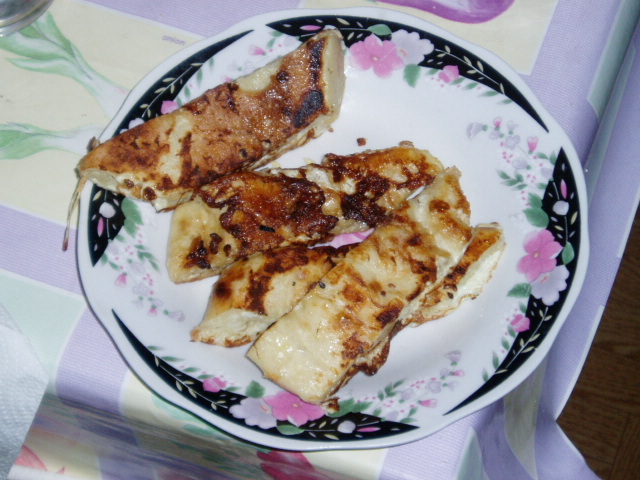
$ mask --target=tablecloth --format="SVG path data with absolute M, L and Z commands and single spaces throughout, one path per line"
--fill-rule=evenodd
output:
M 636 0 L 573 1 L 569 0 L 508 0 L 464 3 L 433 0 L 380 1 L 284 0 L 242 2 L 159 0 L 55 0 L 47 12 L 26 30 L 0 40 L 0 224 L 2 231 L 0 254 L 0 308 L 26 338 L 49 380 L 20 451 L 6 450 L 0 438 L 0 455 L 15 461 L 8 478 L 157 479 L 217 478 L 402 479 L 513 479 L 596 478 L 556 422 L 579 375 L 609 295 L 639 200 L 640 110 L 640 32 L 637 27 L 640 5 Z M 588 189 L 591 260 L 584 288 L 544 363 L 521 386 L 499 401 L 422 440 L 388 449 L 299 453 L 274 450 L 239 441 L 156 396 L 131 371 L 88 306 L 77 274 L 74 231 L 67 252 L 61 250 L 69 203 L 76 181 L 74 169 L 92 137 L 99 135 L 131 89 L 149 70 L 180 49 L 258 13 L 295 8 L 331 8 L 372 5 L 412 13 L 495 52 L 514 67 L 568 134 L 583 164 Z

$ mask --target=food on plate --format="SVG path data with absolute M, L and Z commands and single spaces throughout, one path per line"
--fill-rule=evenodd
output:
M 405 325 L 417 326 L 429 321 L 444 317 L 459 307 L 463 300 L 476 298 L 482 291 L 485 285 L 489 282 L 506 246 L 502 229 L 497 223 L 477 225 L 474 229 L 473 237 L 459 263 L 453 267 L 437 287 L 424 296 L 417 311 L 409 317 L 402 320 Z
M 177 207 L 172 213 L 167 259 L 169 278 L 176 283 L 183 283 L 217 275 L 224 268 L 239 259 L 261 251 L 293 244 L 317 244 L 341 233 L 364 231 L 379 224 L 387 214 L 420 188 L 429 185 L 442 169 L 441 163 L 427 151 L 418 149 L 406 141 L 398 146 L 382 150 L 368 151 L 346 156 L 327 154 L 321 164 L 311 164 L 300 168 L 234 172 L 211 182 L 197 190 L 192 200 Z
M 256 253 L 225 268 L 214 285 L 203 320 L 192 332 L 192 340 L 229 347 L 244 345 L 254 341 L 269 325 L 289 311 L 308 291 L 313 285 L 341 260 L 351 246 L 347 245 L 337 248 L 326 246 L 311 248 L 301 245 L 295 245 Z
M 459 184 L 460 172 L 454 167 L 440 173 L 431 185 L 401 207 L 391 212 L 370 236 L 357 245 L 308 292 L 292 310 L 274 323 L 256 340 L 246 355 L 262 370 L 264 376 L 309 403 L 323 404 L 360 369 L 372 373 L 385 361 L 389 342 L 397 323 L 415 314 L 425 295 L 439 285 L 451 268 L 460 261 L 472 237 L 473 229 L 469 224 L 470 206 Z M 373 352 L 377 354 L 372 358 L 367 356 Z
M 193 190 L 232 171 L 257 168 L 326 131 L 339 114 L 345 82 L 342 36 L 338 30 L 326 30 L 309 39 L 294 51 L 245 76 L 213 88 L 173 112 L 149 120 L 116 136 L 93 149 L 81 161 L 79 167 L 81 178 L 79 189 L 87 179 L 103 188 L 152 203 L 157 210 L 170 208 L 190 199 Z

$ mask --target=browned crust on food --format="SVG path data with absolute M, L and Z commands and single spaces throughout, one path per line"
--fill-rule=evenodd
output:
M 234 237 L 238 244 L 237 258 L 245 257 L 256 252 L 269 250 L 280 245 L 292 236 L 306 235 L 316 241 L 326 239 L 338 221 L 336 217 L 324 213 L 322 209 L 325 199 L 324 192 L 315 184 L 307 180 L 278 176 L 263 175 L 258 172 L 249 172 L 243 171 L 227 175 L 206 189 L 198 190 L 196 194 L 208 207 L 222 211 L 220 222 L 225 231 Z M 199 252 L 203 252 L 204 257 L 215 256 L 218 252 L 211 249 L 203 250 L 200 242 L 196 242 L 191 250 L 185 254 L 184 268 L 194 267 L 209 268 L 210 262 L 204 259 L 201 263 L 193 263 L 192 257 L 197 257 Z
M 361 231 L 376 226 L 413 191 L 431 184 L 442 168 L 440 162 L 426 152 L 418 149 L 409 144 L 404 143 L 398 147 L 343 156 L 328 153 L 321 164 L 296 169 L 235 172 L 215 180 L 195 191 L 194 197 L 220 215 L 220 224 L 227 239 L 223 243 L 216 233 L 216 243 L 207 238 L 201 238 L 191 243 L 188 251 L 175 251 L 172 255 L 185 271 L 189 269 L 208 270 L 213 265 L 242 258 L 257 252 L 296 243 L 311 245 L 325 241 L 340 231 L 341 226 L 352 220 Z M 321 187 L 306 177 L 320 173 L 333 183 Z M 347 183 L 354 188 L 344 187 Z
M 322 291 L 317 287 L 311 290 L 292 311 L 270 327 L 255 343 L 247 354 L 262 370 L 264 375 L 309 402 L 323 403 L 360 370 L 373 374 L 384 362 L 388 353 L 388 340 L 399 330 L 398 324 L 414 313 L 426 293 L 437 286 L 462 256 L 474 229 L 468 224 L 468 203 L 461 190 L 455 187 L 460 175 L 456 168 L 441 173 L 443 180 L 434 184 L 417 197 L 387 215 L 371 236 L 354 248 L 321 281 L 327 285 Z M 326 359 L 321 353 L 326 348 Z
M 480 260 L 483 255 L 496 245 L 503 241 L 503 234 L 501 229 L 497 225 L 493 225 L 493 228 L 480 227 L 476 229 L 474 237 L 467 247 L 463 256 L 459 263 L 450 270 L 439 286 L 431 291 L 422 299 L 420 309 L 406 322 L 418 325 L 440 318 L 440 314 L 434 316 L 432 309 L 443 302 L 453 299 L 457 292 L 458 287 L 465 276 L 473 265 Z
M 119 191 L 146 200 L 153 200 L 164 192 L 175 190 L 190 191 L 230 172 L 256 164 L 267 153 L 282 147 L 290 137 L 308 126 L 319 116 L 329 113 L 331 106 L 327 104 L 324 94 L 323 53 L 328 38 L 322 37 L 316 40 L 312 39 L 290 54 L 282 58 L 282 64 L 266 88 L 258 91 L 244 91 L 235 81 L 219 85 L 175 111 L 149 120 L 120 134 L 95 148 L 82 159 L 80 166 L 81 172 L 91 169 L 105 170 L 114 174 L 128 174 L 137 181 L 119 185 Z M 174 162 L 179 172 L 165 172 L 164 158 L 170 149 L 170 143 L 177 140 L 180 144 Z M 177 132 L 185 131 L 185 125 L 189 125 L 183 136 L 176 138 Z
M 332 257 L 337 255 L 338 250 L 332 247 L 319 247 L 315 249 L 310 249 L 304 246 L 293 246 L 285 248 L 271 250 L 263 253 L 264 262 L 258 270 L 249 272 L 249 284 L 247 295 L 234 307 L 264 315 L 268 315 L 265 305 L 265 298 L 272 288 L 274 278 L 296 268 L 319 262 L 325 262 L 331 267 L 334 263 Z M 223 301 L 232 295 L 232 286 L 244 273 L 240 269 L 228 268 L 214 286 L 212 297 L 213 301 Z

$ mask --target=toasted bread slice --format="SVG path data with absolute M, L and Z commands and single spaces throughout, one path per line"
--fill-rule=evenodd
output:
M 152 203 L 158 211 L 171 208 L 191 198 L 193 190 L 230 172 L 262 166 L 286 152 L 301 145 L 325 132 L 339 114 L 345 84 L 343 44 L 339 30 L 326 30 L 316 35 L 289 54 L 237 80 L 217 86 L 173 112 L 157 117 L 118 135 L 91 150 L 81 161 L 79 167 L 82 182 L 87 179 L 101 187 Z
M 224 268 L 239 259 L 257 252 L 293 244 L 318 244 L 337 234 L 366 230 L 377 225 L 395 208 L 419 188 L 430 184 L 442 168 L 441 163 L 428 152 L 405 143 L 397 147 L 383 150 L 369 151 L 347 156 L 327 155 L 321 165 L 313 164 L 301 168 L 231 173 L 201 188 L 190 201 L 173 210 L 168 248 L 167 265 L 170 279 L 178 284 L 217 275 Z
M 346 245 L 338 249 L 328 246 L 322 246 L 310 249 L 304 246 L 289 246 L 256 253 L 237 262 L 224 269 L 213 288 L 203 320 L 192 332 L 192 340 L 229 347 L 244 345 L 254 341 L 269 325 L 288 312 L 308 291 L 321 278 L 341 259 L 351 246 Z
M 469 225 L 469 204 L 459 185 L 459 170 L 447 169 L 436 177 L 432 185 L 399 209 L 391 212 L 382 224 L 367 238 L 348 252 L 343 260 L 327 273 L 291 311 L 269 327 L 250 348 L 247 355 L 262 371 L 265 376 L 305 401 L 318 404 L 327 401 L 358 369 L 357 360 L 374 351 L 377 358 L 385 358 L 385 346 L 397 323 L 413 315 L 420 305 L 422 298 L 440 283 L 451 268 L 459 262 L 472 236 L 472 229 Z

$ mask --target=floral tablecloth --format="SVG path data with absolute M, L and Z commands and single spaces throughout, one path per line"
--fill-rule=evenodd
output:
M 0 456 L 13 460 L 0 475 L 27 479 L 50 473 L 81 479 L 136 478 L 177 478 L 442 479 L 507 479 L 596 478 L 556 423 L 576 381 L 604 309 L 639 200 L 640 173 L 634 162 L 640 151 L 640 101 L 636 92 L 640 84 L 640 34 L 636 28 L 640 6 L 635 0 L 606 0 L 595 6 L 567 0 L 510 0 L 463 3 L 434 0 L 379 1 L 291 0 L 241 2 L 205 1 L 54 0 L 49 10 L 30 27 L 0 40 L 0 179 L 0 225 L 3 231 L 0 252 L 0 319 L 24 335 L 27 345 L 21 348 L 38 358 L 43 388 L 30 390 L 41 402 L 25 428 L 21 449 L 0 438 Z M 304 452 L 279 451 L 242 442 L 159 398 L 134 375 L 88 306 L 77 272 L 74 231 L 67 252 L 61 250 L 69 204 L 76 182 L 75 168 L 91 138 L 98 137 L 136 83 L 164 59 L 206 36 L 214 35 L 252 15 L 283 9 L 348 7 L 375 6 L 414 14 L 495 52 L 517 71 L 568 134 L 584 166 L 588 192 L 591 260 L 584 288 L 545 362 L 519 387 L 504 398 L 422 440 L 388 449 Z M 2 368 L 2 383 L 12 381 L 10 370 Z

